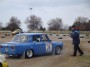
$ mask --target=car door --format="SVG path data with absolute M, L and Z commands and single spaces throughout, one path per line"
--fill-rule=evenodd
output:
M 45 45 L 45 52 L 47 53 L 51 53 L 52 51 L 52 44 L 47 35 L 45 34 L 43 34 L 41 38 L 42 38 L 42 41 Z
M 45 54 L 45 43 L 41 41 L 41 35 L 33 35 L 33 40 L 34 46 L 33 44 L 34 48 L 34 54 L 36 55 Z

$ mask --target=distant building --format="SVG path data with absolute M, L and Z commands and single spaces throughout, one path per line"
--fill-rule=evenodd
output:
M 0 30 L 0 37 L 4 35 L 7 36 L 11 36 L 12 34 L 12 32 L 7 30 Z

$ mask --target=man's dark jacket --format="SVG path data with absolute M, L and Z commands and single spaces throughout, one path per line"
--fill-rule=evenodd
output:
M 72 31 L 71 37 L 73 40 L 73 44 L 75 45 L 79 45 L 80 44 L 80 40 L 79 36 L 80 32 L 77 30 L 73 30 L 75 31 Z

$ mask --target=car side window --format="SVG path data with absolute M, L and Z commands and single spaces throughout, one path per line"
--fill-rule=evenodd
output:
M 40 35 L 34 35 L 33 37 L 33 41 L 40 42 Z
M 28 41 L 31 41 L 33 39 L 31 38 L 33 37 L 29 36 L 27 37 Z
M 48 41 L 48 37 L 46 35 L 42 35 L 42 41 Z

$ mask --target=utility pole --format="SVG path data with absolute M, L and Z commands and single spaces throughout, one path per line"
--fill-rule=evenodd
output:
M 29 9 L 31 13 L 32 16 L 32 8 L 29 8 Z
M 31 14 L 29 15 L 32 16 L 32 8 L 29 8 Z M 34 30 L 34 21 L 33 24 L 33 29 L 31 30 Z

